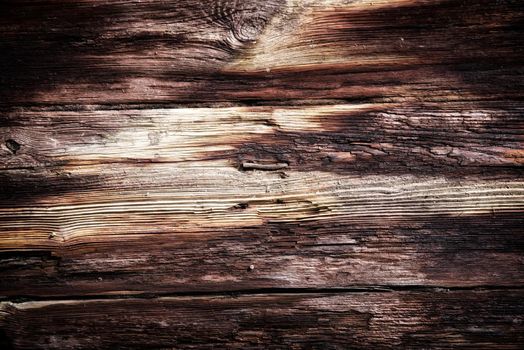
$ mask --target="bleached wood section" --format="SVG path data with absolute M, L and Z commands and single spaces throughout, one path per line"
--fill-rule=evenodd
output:
M 286 178 L 281 178 L 279 174 L 244 174 L 235 169 L 219 168 L 187 169 L 175 169 L 166 165 L 150 165 L 143 167 L 116 165 L 109 169 L 99 166 L 84 167 L 69 172 L 71 181 L 77 181 L 77 189 L 68 193 L 53 193 L 51 187 L 49 195 L 37 196 L 28 202 L 2 206 L 2 226 L 6 229 L 17 227 L 29 230 L 33 224 L 47 223 L 67 233 L 83 226 L 74 219 L 86 219 L 86 224 L 92 220 L 99 226 L 105 220 L 115 224 L 120 216 L 126 222 L 125 213 L 146 217 L 157 214 L 176 223 L 180 219 L 188 225 L 229 226 L 233 227 L 262 224 L 268 221 L 301 221 L 340 218 L 354 219 L 371 217 L 400 218 L 413 216 L 420 218 L 441 215 L 453 216 L 491 214 L 518 211 L 524 206 L 524 181 L 520 179 L 448 179 L 438 176 L 349 176 L 319 172 L 286 172 Z M 83 177 L 97 176 L 101 182 L 88 184 L 80 182 Z M 62 179 L 49 175 L 49 185 Z M 1 244 L 9 246 L 8 236 Z M 43 231 L 40 236 L 47 238 L 48 232 Z M 17 217 L 23 218 L 16 224 Z M 20 198 L 25 194 L 20 190 Z M 10 233 L 10 239 L 16 237 Z M 70 228 L 68 222 L 74 223 Z
M 495 103 L 491 106 L 474 103 L 389 103 L 345 104 L 294 107 L 276 106 L 204 108 L 108 109 L 98 106 L 79 111 L 69 111 L 18 109 L 3 114 L 0 129 L 0 165 L 4 168 L 40 168 L 44 166 L 71 166 L 104 163 L 174 163 L 175 168 L 209 166 L 242 168 L 242 163 L 289 164 L 289 169 L 304 170 L 345 171 L 363 170 L 367 172 L 394 171 L 407 172 L 439 169 L 443 172 L 467 173 L 469 167 L 509 167 L 520 168 L 524 162 L 524 126 L 522 122 L 524 104 L 515 102 L 503 108 Z

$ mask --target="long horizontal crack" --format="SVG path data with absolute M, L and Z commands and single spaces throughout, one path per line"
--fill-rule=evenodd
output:
M 354 286 L 339 288 L 265 288 L 217 291 L 164 292 L 129 294 L 113 294 L 109 295 L 105 294 L 80 295 L 47 296 L 43 297 L 39 296 L 22 295 L 6 297 L 0 297 L 0 302 L 21 303 L 35 301 L 81 300 L 104 300 L 127 299 L 152 299 L 164 297 L 237 297 L 254 295 L 266 295 L 273 294 L 277 295 L 302 294 L 340 294 L 363 293 L 417 292 L 425 292 L 429 293 L 442 292 L 465 291 L 507 291 L 524 290 L 524 285 L 487 285 L 465 286 L 439 286 L 417 285 L 368 285 L 366 286 Z
M 94 104 L 85 103 L 71 104 L 70 103 L 64 104 L 28 103 L 23 104 L 5 105 L 0 104 L 0 111 L 6 111 L 19 109 L 45 111 L 66 111 L 79 112 L 83 111 L 134 110 L 174 109 L 191 108 L 221 108 L 244 107 L 287 107 L 306 106 L 311 107 L 344 104 L 354 104 L 377 103 L 392 104 L 388 99 L 370 97 L 372 98 L 317 99 L 313 100 L 292 99 L 270 100 L 251 100 L 227 101 L 206 102 L 182 101 L 174 103 L 170 102 L 163 103 L 161 102 L 149 103 L 145 102 Z

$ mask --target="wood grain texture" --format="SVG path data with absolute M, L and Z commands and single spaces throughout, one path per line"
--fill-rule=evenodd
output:
M 420 100 L 422 95 L 429 100 L 483 100 L 495 97 L 521 99 L 522 81 L 522 2 L 518 0 L 490 1 L 425 0 L 353 1 L 332 0 L 210 1 L 115 1 L 69 0 L 64 2 L 48 1 L 3 1 L 0 10 L 0 44 L 2 73 L 0 100 L 2 105 L 45 103 L 100 103 L 251 100 L 328 99 L 355 99 Z
M 524 162 L 524 123 L 522 119 L 524 103 L 516 102 L 504 106 L 493 104 L 489 107 L 471 103 L 448 102 L 444 103 L 379 103 L 323 105 L 298 107 L 276 106 L 205 108 L 115 109 L 92 106 L 89 110 L 69 111 L 20 109 L 3 114 L 0 126 L 0 165 L 4 168 L 34 168 L 112 163 L 175 163 L 176 167 L 227 166 L 242 168 L 242 163 L 287 163 L 290 170 L 310 171 L 315 170 L 352 173 L 356 171 L 370 173 L 409 173 L 420 172 L 433 173 L 437 168 L 442 175 L 489 172 L 490 168 L 521 169 Z
M 281 287 L 290 288 L 350 287 L 357 285 L 431 285 L 436 286 L 521 285 L 524 280 L 522 271 L 524 187 L 522 179 L 522 148 L 523 132 L 518 102 L 511 107 L 482 109 L 476 104 L 450 102 L 446 104 L 345 104 L 310 106 L 276 106 L 134 109 L 94 107 L 71 111 L 52 109 L 19 109 L 5 113 L 2 126 L 3 158 L 0 234 L 5 286 L 0 289 L 3 296 L 29 295 L 44 296 L 123 293 L 128 294 L 238 290 Z M 262 169 L 244 168 L 249 163 L 267 167 Z
M 112 294 L 163 294 L 173 292 L 198 292 L 202 291 L 223 292 L 244 290 L 278 288 L 350 288 L 362 286 L 493 286 L 519 286 L 523 284 L 522 267 L 522 237 L 515 237 L 515 232 L 520 232 L 523 223 L 521 218 L 475 216 L 468 218 L 441 217 L 417 221 L 384 221 L 376 225 L 340 219 L 334 223 L 319 222 L 302 224 L 281 223 L 225 229 L 199 228 L 197 232 L 191 232 L 191 228 L 169 229 L 170 233 L 156 234 L 157 229 L 147 235 L 135 233 L 148 228 L 133 221 L 126 229 L 131 232 L 107 237 L 64 237 L 59 234 L 36 248 L 11 250 L 2 254 L 1 267 L 3 271 L 1 294 L 13 298 L 20 296 L 48 297 L 52 296 Z M 116 230 L 120 231 L 124 228 L 122 223 L 115 223 Z M 101 229 L 111 225 L 102 223 Z
M 120 164 L 109 168 L 105 165 L 78 167 L 68 175 L 44 173 L 45 186 L 26 178 L 21 184 L 35 183 L 34 187 L 14 186 L 11 197 L 2 200 L 0 230 L 5 285 L 1 289 L 4 295 L 51 295 L 107 293 L 118 292 L 127 293 L 210 290 L 214 291 L 274 287 L 315 287 L 377 284 L 420 285 L 520 285 L 524 280 L 522 270 L 522 213 L 524 209 L 524 188 L 522 180 L 511 177 L 447 179 L 442 177 L 392 176 L 356 176 L 317 172 L 287 172 L 284 179 L 277 173 L 261 171 L 243 172 L 233 168 L 174 169 L 169 163 L 138 166 Z M 12 198 L 23 199 L 27 189 L 27 204 L 15 203 Z M 252 263 L 257 267 L 254 271 L 246 270 Z
M 85 348 L 112 349 L 116 347 L 124 349 L 150 348 L 165 349 L 172 348 L 205 349 L 227 348 L 234 349 L 348 349 L 418 349 L 422 348 L 457 349 L 520 349 L 524 341 L 522 291 L 507 290 L 502 292 L 482 291 L 460 291 L 353 293 L 332 294 L 256 295 L 232 297 L 184 297 L 148 299 L 57 301 L 28 302 L 19 304 L 3 303 L 0 310 L 10 344 L 17 349 L 78 349 Z
M 524 101 L 523 2 L 519 0 L 260 0 L 155 1 L 103 0 L 24 1 L 4 0 L 0 4 L 0 348 L 31 349 L 195 348 L 312 349 L 466 348 L 523 349 L 524 223 Z

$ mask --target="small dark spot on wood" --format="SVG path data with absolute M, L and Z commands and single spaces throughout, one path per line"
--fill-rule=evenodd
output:
M 239 203 L 233 206 L 232 209 L 245 209 L 249 207 L 249 203 L 245 202 L 240 202 L 242 203 Z
M 280 126 L 275 120 L 271 119 L 266 119 L 265 121 L 265 125 L 270 126 L 280 127 Z
M 334 160 L 332 156 L 327 156 L 322 159 L 322 163 L 323 165 L 327 165 L 333 162 Z
M 276 199 L 275 202 L 278 204 L 284 204 L 284 200 L 283 200 L 279 198 L 280 199 Z
M 17 151 L 20 150 L 21 146 L 19 143 L 12 139 L 9 139 L 5 141 L 5 143 L 6 147 L 14 154 L 16 154 Z

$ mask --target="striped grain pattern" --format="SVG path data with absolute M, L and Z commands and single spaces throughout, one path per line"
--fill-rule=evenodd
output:
M 14 1 L 0 1 L 0 348 L 30 349 L 199 348 L 471 348 L 518 349 L 523 347 L 524 227 L 524 158 L 523 31 L 524 7 L 521 1 L 397 0 L 274 0 L 140 1 L 110 0 Z
M 520 229 L 524 204 L 524 182 L 521 177 L 522 131 L 517 111 L 469 110 L 451 111 L 429 105 L 424 109 L 404 109 L 397 106 L 341 104 L 333 106 L 285 107 L 176 108 L 151 110 L 21 111 L 7 113 L 4 139 L 21 145 L 17 151 L 5 149 L 0 230 L 1 246 L 7 259 L 3 263 L 6 295 L 49 295 L 160 292 L 267 288 L 344 287 L 355 285 L 434 285 L 438 286 L 517 285 L 524 281 L 521 271 L 522 236 Z M 245 169 L 245 163 L 261 165 L 285 164 L 280 170 Z
M 140 299 L 39 301 L 14 304 L 5 302 L 0 312 L 4 317 L 6 335 L 13 335 L 12 343 L 16 348 L 27 349 L 43 348 L 50 349 L 76 348 L 82 346 L 89 348 L 165 348 L 211 349 L 222 348 L 241 349 L 296 348 L 319 349 L 383 349 L 394 348 L 413 349 L 428 348 L 455 349 L 467 348 L 520 349 L 516 344 L 524 342 L 522 330 L 522 291 L 440 291 L 427 292 L 388 292 L 328 294 L 264 294 L 230 297 L 165 297 L 148 300 Z M 76 332 L 83 328 L 86 332 Z

